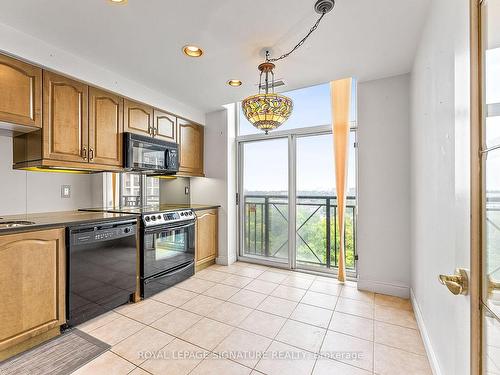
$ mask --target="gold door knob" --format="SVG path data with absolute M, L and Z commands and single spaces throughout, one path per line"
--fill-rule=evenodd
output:
M 493 279 L 493 278 L 490 274 L 488 277 L 488 284 L 487 282 L 488 293 L 490 294 L 496 291 L 500 290 L 500 281 Z
M 452 294 L 457 295 L 466 295 L 468 292 L 468 277 L 467 272 L 463 269 L 456 269 L 455 274 L 453 275 L 439 275 L 439 279 L 440 283 L 446 286 Z

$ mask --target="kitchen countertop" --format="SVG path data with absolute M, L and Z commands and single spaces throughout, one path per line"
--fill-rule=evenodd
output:
M 58 227 L 66 227 L 71 225 L 75 225 L 94 222 L 103 222 L 114 221 L 118 219 L 133 219 L 138 216 L 135 214 L 127 214 L 100 212 L 68 211 L 64 211 L 60 212 L 35 213 L 31 214 L 7 215 L 1 215 L 0 223 L 8 221 L 21 220 L 34 222 L 35 224 L 16 227 L 4 228 L 0 228 L 0 235 L 17 232 L 23 232 Z
M 153 205 L 142 207 L 103 207 L 87 208 L 81 209 L 81 211 L 104 212 L 110 212 L 121 213 L 134 214 L 138 215 L 164 211 L 172 211 L 186 209 L 191 209 L 196 211 L 219 208 L 221 206 L 219 205 L 188 204 L 160 204 L 158 205 Z

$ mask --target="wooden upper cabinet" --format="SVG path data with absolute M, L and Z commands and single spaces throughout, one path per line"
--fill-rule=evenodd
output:
M 124 101 L 124 131 L 134 133 L 141 135 L 152 135 L 153 123 L 153 108 L 147 105 L 126 99 Z
M 177 134 L 176 117 L 172 115 L 157 109 L 154 109 L 154 132 L 155 138 L 171 142 L 176 142 L 177 138 Z
M 203 126 L 189 122 L 179 118 L 177 119 L 178 125 L 179 162 L 179 173 L 195 176 L 204 176 L 204 130 Z
M 41 110 L 42 104 L 42 69 L 6 56 L 0 55 L 0 121 L 41 128 L 42 124 Z
M 38 231 L 0 236 L 0 301 L 0 316 L 2 321 L 0 325 L 0 352 L 40 334 L 44 333 L 65 323 L 65 277 L 66 271 L 64 235 L 64 229 L 52 229 L 50 230 Z
M 196 228 L 196 250 L 195 248 L 196 256 L 196 264 L 198 267 L 202 264 L 216 259 L 218 247 L 218 210 L 216 209 L 197 211 Z
M 117 95 L 90 86 L 89 91 L 89 135 L 88 154 L 89 162 L 93 163 L 116 166 L 122 166 L 123 122 L 123 98 Z
M 88 85 L 56 74 L 51 72 L 43 71 L 43 139 L 44 145 L 43 150 L 44 158 L 56 160 L 76 162 L 82 162 L 87 161 L 88 152 L 87 148 L 88 140 Z

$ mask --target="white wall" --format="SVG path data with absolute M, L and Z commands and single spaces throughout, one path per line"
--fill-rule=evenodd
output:
M 72 210 L 94 205 L 93 199 L 99 199 L 98 193 L 94 198 L 92 186 L 96 175 L 87 175 L 55 173 L 31 172 L 12 170 L 12 138 L 0 135 L 0 174 L 1 178 L 0 189 L 0 216 L 4 215 Z M 71 198 L 61 198 L 61 185 L 71 185 Z
M 230 264 L 236 260 L 236 220 L 235 191 L 234 130 L 234 109 L 232 105 L 225 109 L 209 113 L 206 116 L 204 157 L 205 163 L 205 178 L 191 178 L 191 204 L 216 204 L 221 206 L 219 210 L 219 254 L 216 262 L 223 264 Z
M 405 297 L 409 297 L 410 275 L 410 211 L 410 189 L 409 116 L 409 75 L 407 74 L 358 84 L 358 211 L 357 248 L 359 256 L 358 269 L 358 288 L 383 293 Z
M 431 5 L 413 66 L 411 86 L 411 280 L 413 303 L 434 370 L 436 374 L 460 375 L 469 373 L 469 302 L 466 296 L 454 296 L 436 280 L 439 274 L 452 273 L 456 267 L 469 268 L 470 197 L 469 98 L 469 69 L 468 0 L 434 0 Z
M 205 114 L 196 108 L 144 86 L 134 81 L 132 77 L 124 77 L 97 65 L 78 56 L 69 53 L 32 36 L 4 24 L 0 24 L 0 52 L 6 53 L 33 63 L 65 74 L 120 94 L 158 107 L 203 124 L 205 119 Z M 165 74 L 172 74 L 170 71 Z

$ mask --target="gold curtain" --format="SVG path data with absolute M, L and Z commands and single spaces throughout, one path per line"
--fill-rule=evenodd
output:
M 337 217 L 337 229 L 340 236 L 340 242 L 338 262 L 338 281 L 345 282 L 345 267 L 344 256 L 345 252 L 344 243 L 345 213 L 347 183 L 348 163 L 349 149 L 348 151 L 350 125 L 349 124 L 350 102 L 351 97 L 352 77 L 340 80 L 332 81 L 330 84 L 332 107 L 332 127 L 334 148 L 333 153 L 335 169 L 335 177 L 337 196 Z

